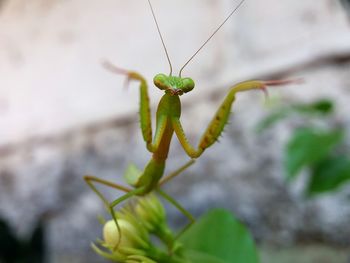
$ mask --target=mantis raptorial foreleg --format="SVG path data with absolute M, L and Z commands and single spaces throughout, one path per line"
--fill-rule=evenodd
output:
M 127 77 L 127 83 L 132 80 L 140 82 L 140 107 L 139 112 L 141 129 L 144 141 L 146 142 L 146 146 L 149 151 L 153 153 L 158 149 L 166 126 L 166 118 L 162 118 L 162 117 L 157 120 L 156 131 L 154 139 L 154 142 L 152 142 L 152 126 L 150 108 L 150 101 L 148 93 L 148 86 L 146 81 L 144 77 L 140 74 L 134 71 L 131 71 L 119 68 L 108 62 L 104 62 L 104 67 L 114 73 L 124 75 Z
M 153 152 L 155 147 L 152 143 L 152 125 L 151 121 L 150 102 L 147 83 L 144 77 L 140 74 L 136 72 L 123 69 L 119 68 L 108 62 L 104 62 L 103 64 L 105 68 L 114 73 L 121 75 L 124 75 L 128 78 L 126 79 L 127 83 L 132 80 L 140 82 L 140 107 L 139 112 L 141 129 L 144 141 L 146 142 L 147 149 L 151 152 Z
M 186 153 L 192 158 L 197 158 L 203 153 L 205 149 L 209 147 L 216 142 L 218 138 L 221 134 L 226 124 L 230 114 L 232 105 L 235 99 L 235 95 L 239 92 L 244 91 L 255 89 L 259 89 L 266 92 L 266 86 L 280 85 L 287 84 L 295 82 L 295 80 L 276 80 L 272 81 L 249 81 L 240 83 L 232 87 L 231 89 L 218 109 L 201 138 L 196 150 L 188 141 L 185 134 L 180 121 L 179 118 L 175 117 L 172 118 L 172 122 L 174 130 L 178 138 Z

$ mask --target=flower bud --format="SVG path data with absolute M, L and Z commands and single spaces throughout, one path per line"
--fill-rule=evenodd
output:
M 136 245 L 134 240 L 129 237 L 132 237 L 132 235 L 137 235 L 137 229 L 130 224 L 129 222 L 119 218 L 118 222 L 120 229 L 121 233 L 120 233 L 114 220 L 109 220 L 109 221 L 105 223 L 103 230 L 103 236 L 104 240 L 109 246 L 114 247 L 118 245 L 118 242 L 120 242 L 119 245 L 122 246 L 132 247 Z
M 119 226 L 119 230 L 114 220 L 110 220 L 104 225 L 103 232 L 103 236 L 106 244 L 113 248 L 117 247 L 117 246 L 121 248 L 125 247 L 132 248 L 149 248 L 149 242 L 148 237 L 145 233 L 142 228 L 138 223 L 133 220 L 127 220 L 127 218 L 118 218 L 117 221 Z
M 165 210 L 163 206 L 158 199 L 154 194 L 150 194 L 147 196 L 145 196 L 139 199 L 135 207 L 135 211 L 136 215 L 140 218 L 141 222 L 146 228 L 148 231 L 153 232 L 157 230 L 161 225 L 165 224 L 165 220 L 166 216 L 165 214 Z

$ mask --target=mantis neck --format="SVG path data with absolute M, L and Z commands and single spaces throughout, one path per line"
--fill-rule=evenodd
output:
M 172 124 L 172 118 L 179 118 L 181 113 L 181 106 L 180 101 L 178 96 L 172 96 L 166 93 L 161 99 L 157 111 L 157 127 L 161 127 L 156 132 L 154 140 L 156 141 L 159 140 L 159 144 L 157 148 L 153 153 L 153 160 L 160 162 L 164 162 L 167 158 L 169 150 L 170 144 L 174 131 Z
M 170 144 L 174 131 L 172 123 L 172 118 L 179 118 L 181 109 L 179 97 L 177 96 L 172 96 L 166 93 L 161 99 L 157 111 L 157 128 L 154 139 L 154 142 L 156 142 L 156 148 L 151 159 L 147 165 L 136 186 L 140 187 L 144 187 L 144 192 L 141 194 L 145 194 L 153 190 L 157 186 L 160 179 L 163 175 L 165 167 L 166 160 L 168 155 Z

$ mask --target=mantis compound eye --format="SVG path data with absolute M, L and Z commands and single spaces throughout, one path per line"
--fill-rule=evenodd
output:
M 159 73 L 161 74 L 157 74 L 154 78 L 153 81 L 155 86 L 162 90 L 166 90 L 168 88 L 166 84 L 165 84 L 167 80 L 168 76 L 165 75 L 165 74 Z
M 182 79 L 183 84 L 183 88 L 182 89 L 184 93 L 186 93 L 190 91 L 194 88 L 195 84 L 193 80 L 190 78 L 186 78 Z

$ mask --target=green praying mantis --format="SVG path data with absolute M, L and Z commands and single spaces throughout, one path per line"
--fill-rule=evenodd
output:
M 156 191 L 177 208 L 188 218 L 191 225 L 194 221 L 194 217 L 174 199 L 160 189 L 162 185 L 181 173 L 195 162 L 195 160 L 202 155 L 205 150 L 215 143 L 226 125 L 230 114 L 231 108 L 237 93 L 245 91 L 257 89 L 266 92 L 266 88 L 270 86 L 283 85 L 295 82 L 295 80 L 271 80 L 265 81 L 255 80 L 242 82 L 232 87 L 229 91 L 204 132 L 197 147 L 193 147 L 188 141 L 180 120 L 181 110 L 181 105 L 180 96 L 193 90 L 195 86 L 195 82 L 190 77 L 182 77 L 182 71 L 187 65 L 226 22 L 239 7 L 243 4 L 244 0 L 241 1 L 195 53 L 190 58 L 180 70 L 178 76 L 172 76 L 172 65 L 151 4 L 150 0 L 148 1 L 170 68 L 170 74 L 158 74 L 154 77 L 153 82 L 156 87 L 164 92 L 164 94 L 159 102 L 156 115 L 156 127 L 154 136 L 153 138 L 150 108 L 150 102 L 148 94 L 148 86 L 144 77 L 140 74 L 136 72 L 123 69 L 106 62 L 104 66 L 112 72 L 118 74 L 124 75 L 128 81 L 135 81 L 139 82 L 140 98 L 140 107 L 139 111 L 141 128 L 143 139 L 145 141 L 147 149 L 152 155 L 151 159 L 142 171 L 131 165 L 126 169 L 125 176 L 127 182 L 131 187 L 121 185 L 92 176 L 87 175 L 83 178 L 96 194 L 101 198 L 114 220 L 119 231 L 120 230 L 114 210 L 120 203 L 134 196 L 144 196 L 152 191 Z M 164 177 L 164 172 L 165 168 L 171 141 L 174 134 L 175 134 L 186 153 L 191 158 L 188 162 L 175 171 Z M 111 187 L 122 191 L 126 193 L 110 203 L 96 187 L 95 183 Z

